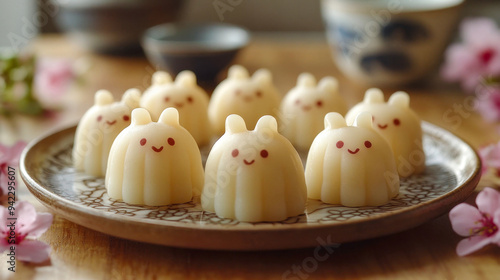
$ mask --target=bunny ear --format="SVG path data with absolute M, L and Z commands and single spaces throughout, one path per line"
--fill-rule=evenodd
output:
M 383 93 L 380 89 L 376 88 L 369 88 L 365 93 L 364 99 L 363 102 L 366 103 L 370 104 L 377 103 L 383 103 L 384 101 L 384 97 Z
M 403 91 L 399 91 L 392 94 L 388 101 L 389 104 L 397 106 L 401 108 L 409 108 L 410 103 L 410 99 L 409 94 Z
M 301 73 L 298 77 L 297 82 L 297 86 L 300 87 L 305 87 L 312 88 L 316 86 L 316 80 L 314 76 L 312 74 L 308 73 Z
M 356 117 L 354 122 L 352 126 L 361 127 L 372 129 L 373 129 L 373 115 L 368 112 L 362 112 Z
M 263 68 L 258 70 L 253 74 L 252 79 L 253 80 L 262 85 L 263 84 L 272 84 L 272 76 L 271 72 L 267 69 L 266 69 Z
M 333 94 L 338 93 L 338 82 L 336 78 L 329 76 L 328 76 L 321 79 L 318 85 L 318 88 L 322 90 L 320 91 L 325 91 Z
M 156 71 L 152 76 L 152 84 L 154 85 L 158 85 L 170 83 L 172 82 L 172 78 L 171 75 L 166 72 L 162 71 Z
M 144 125 L 149 123 L 152 121 L 149 113 L 146 109 L 142 108 L 137 108 L 132 111 L 131 118 L 132 118 L 131 125 Z
M 105 90 L 98 90 L 95 95 L 94 97 L 94 101 L 95 105 L 102 106 L 110 104 L 114 102 L 114 100 L 113 96 L 109 91 Z
M 258 131 L 267 131 L 272 130 L 270 131 L 274 132 L 278 133 L 278 127 L 276 119 L 273 116 L 267 115 L 263 116 L 258 120 L 258 121 L 255 127 L 255 130 Z
M 134 88 L 130 88 L 132 89 L 128 89 L 123 95 L 122 98 L 122 102 L 126 104 L 129 108 L 136 108 L 140 106 L 140 101 L 141 93 L 138 89 Z
M 249 73 L 248 73 L 247 69 L 240 65 L 234 65 L 230 67 L 228 71 L 228 79 L 245 79 L 249 77 Z
M 158 120 L 158 122 L 160 122 L 169 125 L 174 125 L 172 126 L 178 125 L 176 126 L 180 125 L 179 122 L 179 114 L 177 109 L 173 107 L 169 107 L 164 110 L 163 111 L 160 116 Z
M 325 115 L 324 122 L 325 129 L 334 129 L 338 128 L 345 127 L 347 126 L 346 122 L 344 118 L 342 115 L 336 112 L 330 112 Z
M 182 86 L 189 87 L 195 86 L 197 82 L 196 77 L 196 76 L 193 72 L 188 70 L 184 70 L 178 74 L 176 78 L 175 83 Z
M 244 132 L 248 131 L 244 120 L 241 116 L 235 114 L 231 114 L 226 118 L 225 125 L 225 130 L 226 134 L 232 134 Z

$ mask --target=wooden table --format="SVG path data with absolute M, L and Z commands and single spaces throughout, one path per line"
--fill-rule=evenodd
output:
M 458 257 L 455 252 L 455 246 L 461 238 L 452 231 L 447 214 L 411 230 L 375 239 L 344 244 L 335 249 L 326 260 L 320 261 L 315 269 L 304 270 L 303 263 L 314 256 L 314 248 L 264 252 L 234 252 L 191 250 L 153 245 L 125 240 L 106 235 L 83 227 L 56 216 L 53 225 L 40 239 L 52 246 L 51 261 L 41 265 L 19 264 L 15 274 L 7 271 L 5 254 L 0 255 L 0 279 L 227 279 L 340 279 L 498 279 L 500 275 L 500 248 L 491 246 L 467 257 Z M 143 90 L 149 85 L 150 77 L 154 70 L 143 57 L 118 57 L 97 55 L 86 52 L 62 37 L 46 35 L 35 40 L 33 47 L 40 56 L 54 57 L 85 58 L 91 63 L 92 68 L 85 77 L 86 83 L 80 88 L 74 90 L 65 110 L 55 119 L 33 119 L 26 117 L 17 117 L 13 119 L 0 119 L 0 142 L 11 143 L 19 139 L 30 140 L 49 129 L 53 129 L 75 123 L 92 103 L 95 91 L 104 87 L 119 97 L 127 88 L 136 87 Z M 364 92 L 368 87 L 349 80 L 339 74 L 332 62 L 329 49 L 321 34 L 293 35 L 263 34 L 255 37 L 251 45 L 238 56 L 235 62 L 246 66 L 252 72 L 261 67 L 266 67 L 272 71 L 276 85 L 284 93 L 295 85 L 297 75 L 305 70 L 317 76 L 334 75 L 340 80 L 341 92 L 351 106 L 361 100 Z M 411 106 L 423 119 L 452 131 L 476 147 L 499 140 L 495 125 L 486 123 L 467 106 L 471 97 L 463 94 L 458 87 L 442 83 L 435 73 L 425 82 L 413 87 L 401 88 L 411 93 Z M 36 205 L 38 211 L 48 211 L 23 187 L 20 199 L 28 200 Z M 209 90 L 213 89 L 214 84 L 203 84 Z M 393 90 L 384 90 L 388 96 Z M 468 201 L 473 202 L 473 196 Z

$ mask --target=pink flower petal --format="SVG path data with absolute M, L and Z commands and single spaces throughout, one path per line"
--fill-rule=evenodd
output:
M 0 243 L 0 253 L 2 253 L 10 249 L 10 246 L 12 246 L 11 244 L 7 244 L 9 243 L 5 241 L 5 242 Z
M 498 76 L 500 75 L 500 46 L 497 47 L 499 47 L 496 51 L 496 54 L 491 61 L 488 66 L 487 71 L 491 76 Z M 499 41 L 500 43 L 500 40 Z
M 498 209 L 497 209 L 493 215 L 493 221 L 495 225 L 496 225 L 498 229 L 496 233 L 493 237 L 493 242 L 500 246 L 500 208 Z
M 22 141 L 18 141 L 11 147 L 3 146 L 3 150 L 0 151 L 0 164 L 5 163 L 8 165 L 18 165 L 19 161 L 20 155 L 25 147 L 26 143 Z
M 73 66 L 73 64 L 70 60 L 50 59 L 40 59 L 37 65 L 37 70 L 34 83 L 35 87 L 35 92 L 38 98 L 48 102 L 53 102 L 58 100 L 66 91 L 75 77 Z
M 474 237 L 467 238 L 460 241 L 457 246 L 456 251 L 459 256 L 464 256 L 469 254 L 479 249 L 480 249 L 493 241 L 493 238 L 484 236 L 472 236 Z
M 488 18 L 468 18 L 463 20 L 460 26 L 460 32 L 461 36 L 466 43 L 470 44 L 474 44 L 482 41 L 486 38 L 499 32 L 498 31 L 496 23 L 492 20 Z
M 450 212 L 449 215 L 453 230 L 458 234 L 462 236 L 471 236 L 471 229 L 477 226 L 476 222 L 481 220 L 482 216 L 478 209 L 468 204 L 462 203 L 453 208 Z
M 488 213 L 491 217 L 499 208 L 500 210 L 500 193 L 495 190 L 491 188 L 487 187 L 480 192 L 476 198 L 476 204 L 478 205 L 478 209 L 483 213 Z
M 3 207 L 1 207 L 0 210 L 0 236 L 5 236 L 7 233 L 7 221 L 8 215 L 9 217 L 7 208 Z M 1 237 L 0 239 L 2 239 Z
M 16 231 L 25 234 L 30 233 L 25 230 L 26 228 L 31 226 L 31 224 L 35 222 L 37 218 L 37 214 L 35 209 L 33 205 L 26 201 L 20 201 L 15 204 L 15 209 L 16 207 L 15 213 L 17 217 L 16 227 Z
M 479 149 L 479 153 L 482 163 L 488 166 L 489 167 L 500 168 L 500 142 L 497 143 L 493 144 L 492 144 Z M 489 102 L 488 96 L 483 97 L 485 101 Z M 492 92 L 491 91 L 490 95 L 493 94 L 500 94 L 500 93 Z
M 36 240 L 31 240 L 25 239 L 22 243 L 16 246 L 16 253 L 18 260 L 35 263 L 40 263 L 45 261 L 49 259 L 49 254 L 51 249 L 49 245 L 43 242 Z
M 475 101 L 475 108 L 482 116 L 485 120 L 491 122 L 497 122 L 500 118 L 500 92 L 499 90 L 488 87 L 477 92 L 477 97 Z M 491 145 L 480 150 L 481 154 L 480 154 L 483 164 L 483 170 L 485 170 L 489 167 L 500 168 L 500 158 L 499 154 L 500 148 L 497 143 L 496 145 Z
M 23 233 L 27 233 L 29 237 L 37 238 L 40 236 L 49 229 L 53 221 L 53 215 L 49 213 L 37 213 L 37 216 L 35 221 L 29 225 L 28 225 L 24 228 L 23 229 Z
M 468 75 L 471 68 L 475 67 L 474 64 L 476 63 L 475 59 L 471 50 L 464 45 L 458 44 L 453 44 L 447 49 L 445 54 L 446 62 L 443 66 L 441 70 L 441 74 L 444 79 L 451 82 L 455 81 L 459 81 L 463 77 Z

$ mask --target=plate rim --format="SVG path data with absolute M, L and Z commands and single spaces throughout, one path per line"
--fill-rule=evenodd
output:
M 353 219 L 336 223 L 320 223 L 312 224 L 302 223 L 280 224 L 276 226 L 272 222 L 256 223 L 251 223 L 244 227 L 228 227 L 223 225 L 205 224 L 195 224 L 170 221 L 163 221 L 159 224 L 153 220 L 135 218 L 116 214 L 84 206 L 54 193 L 34 180 L 27 170 L 26 160 L 29 155 L 41 142 L 51 138 L 59 138 L 77 129 L 75 124 L 58 129 L 51 130 L 28 143 L 21 155 L 19 164 L 21 177 L 32 194 L 50 210 L 79 225 L 111 235 L 133 240 L 164 245 L 177 246 L 163 240 L 145 240 L 141 238 L 131 238 L 125 234 L 121 235 L 93 227 L 73 217 L 75 215 L 84 215 L 101 220 L 120 224 L 122 223 L 141 228 L 156 228 L 167 231 L 171 230 L 188 231 L 194 230 L 200 234 L 221 232 L 230 233 L 252 234 L 256 233 L 263 234 L 280 233 L 286 231 L 311 232 L 333 231 L 347 227 L 353 227 L 387 222 L 403 218 L 424 207 L 435 206 L 440 203 L 445 203 L 444 210 L 438 211 L 432 211 L 418 222 L 409 227 L 401 223 L 396 231 L 392 231 L 379 234 L 368 234 L 363 238 L 339 240 L 344 242 L 367 239 L 385 235 L 391 234 L 415 227 L 435 218 L 450 210 L 453 206 L 463 201 L 474 191 L 480 178 L 481 162 L 477 152 L 468 142 L 452 132 L 434 124 L 422 121 L 422 127 L 429 127 L 449 135 L 464 143 L 471 151 L 477 163 L 471 175 L 461 185 L 457 185 L 454 189 L 433 199 L 392 212 L 380 213 L 368 219 Z M 209 249 L 261 250 L 266 248 L 249 247 L 241 248 L 215 248 L 211 246 L 190 246 L 185 243 L 182 247 Z M 278 246 L 276 249 L 290 248 L 290 246 L 282 247 Z M 307 246 L 298 246 L 294 248 L 309 247 Z M 254 228 L 255 224 L 260 226 Z

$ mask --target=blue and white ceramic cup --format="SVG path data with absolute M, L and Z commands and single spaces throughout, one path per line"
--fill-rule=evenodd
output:
M 398 86 L 419 80 L 428 74 L 441 60 L 441 56 L 448 42 L 455 27 L 463 0 L 322 0 L 322 12 L 326 27 L 328 40 L 332 48 L 334 60 L 341 71 L 353 80 L 374 86 Z

